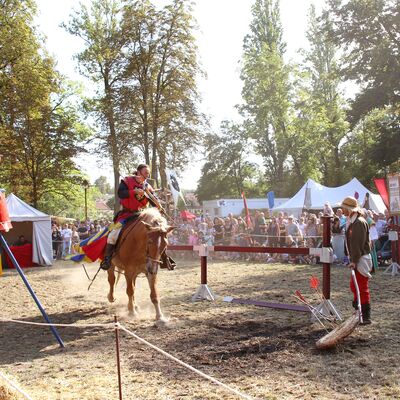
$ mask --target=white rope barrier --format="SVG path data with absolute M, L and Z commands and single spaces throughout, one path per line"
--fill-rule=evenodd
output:
M 142 338 L 137 335 L 126 328 L 122 325 L 118 323 L 119 328 L 128 334 L 132 336 L 142 343 L 152 348 L 163 355 L 195 373 L 208 380 L 224 388 L 242 398 L 249 400 L 253 400 L 253 398 L 248 395 L 242 393 L 236 389 L 229 386 L 206 374 L 184 362 L 173 356 Z
M 33 400 L 32 398 L 21 389 L 13 382 L 0 371 L 0 377 L 1 377 L 14 389 L 27 399 L 29 400 Z
M 5 317 L 0 317 L 0 321 L 5 322 L 9 322 L 28 325 L 44 326 L 65 327 L 83 328 L 98 327 L 102 327 L 112 329 L 116 328 L 114 323 L 94 324 L 65 324 L 45 323 L 41 323 L 25 321 L 3 318 Z
M 220 386 L 244 399 L 253 400 L 253 398 L 248 395 L 242 393 L 236 389 L 229 386 L 195 368 L 173 356 L 134 333 L 119 323 L 90 324 L 58 324 L 40 323 L 11 319 L 0 317 L 0 321 L 4 322 L 8 322 L 28 325 L 43 326 L 68 327 L 79 328 L 101 327 L 111 329 L 119 328 L 128 334 L 132 336 L 142 343 L 152 348 L 163 355 L 186 368 L 206 379 Z M 26 398 L 31 399 L 30 397 L 21 392 Z M 10 383 L 16 390 L 21 391 L 11 383 Z M 8 379 L 0 373 L 2 377 L 8 381 Z

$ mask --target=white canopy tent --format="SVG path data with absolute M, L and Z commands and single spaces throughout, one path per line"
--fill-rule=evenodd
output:
M 286 211 L 292 214 L 300 215 L 303 209 L 314 210 L 323 209 L 326 202 L 329 202 L 332 207 L 338 207 L 341 201 L 348 196 L 355 196 L 356 192 L 358 195 L 359 203 L 363 203 L 367 192 L 369 195 L 369 208 L 379 213 L 383 213 L 386 209 L 386 208 L 380 196 L 369 191 L 357 178 L 354 178 L 344 185 L 337 187 L 328 187 L 320 184 L 311 179 L 308 179 L 301 189 L 290 199 L 279 206 L 274 208 L 274 211 Z
M 33 252 L 32 259 L 34 263 L 41 265 L 52 265 L 53 254 L 52 247 L 51 222 L 51 217 L 48 215 L 34 208 L 23 201 L 13 194 L 10 194 L 6 199 L 7 206 L 9 213 L 11 222 L 13 223 L 13 229 L 8 233 L 11 234 L 15 229 L 19 234 L 23 234 L 28 238 L 32 237 L 32 242 Z M 21 229 L 18 229 L 18 223 L 24 223 Z M 30 232 L 25 233 L 26 228 L 30 230 Z

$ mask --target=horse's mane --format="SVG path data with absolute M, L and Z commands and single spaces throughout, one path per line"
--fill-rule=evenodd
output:
M 151 225 L 158 226 L 156 225 L 166 228 L 167 226 L 167 220 L 163 217 L 158 209 L 154 207 L 150 208 L 148 208 L 143 211 L 142 212 L 142 219 L 151 224 Z

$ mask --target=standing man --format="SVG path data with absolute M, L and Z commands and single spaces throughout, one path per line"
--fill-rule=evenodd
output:
M 64 224 L 62 231 L 61 229 L 62 247 L 62 257 L 64 260 L 66 256 L 71 253 L 71 249 L 72 231 L 68 224 Z
M 369 278 L 371 278 L 372 262 L 370 253 L 371 249 L 368 223 L 361 215 L 361 210 L 355 197 L 346 197 L 340 205 L 343 210 L 343 214 L 347 217 L 346 232 L 346 244 L 345 249 L 350 261 L 349 267 L 355 270 L 356 279 L 359 287 L 361 306 L 363 318 L 363 324 L 371 324 L 371 312 L 369 286 Z M 356 289 L 352 279 L 350 282 L 350 288 L 354 295 L 353 308 L 358 309 Z

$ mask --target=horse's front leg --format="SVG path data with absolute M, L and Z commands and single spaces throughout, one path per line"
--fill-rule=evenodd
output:
M 156 321 L 159 321 L 166 322 L 166 320 L 163 315 L 161 310 L 159 297 L 158 294 L 156 286 L 157 284 L 157 273 L 147 273 L 147 278 L 149 283 L 150 291 L 150 298 L 155 308 L 156 314 Z
M 114 271 L 114 267 L 112 267 L 107 271 L 108 273 L 108 280 L 110 288 L 109 287 L 109 292 L 107 296 L 109 302 L 113 302 L 116 300 L 114 296 L 115 275 Z
M 135 306 L 134 295 L 136 276 L 138 275 L 127 274 L 125 271 L 125 275 L 127 287 L 126 291 L 128 298 L 128 309 L 129 315 L 136 317 L 138 316 L 137 309 Z

